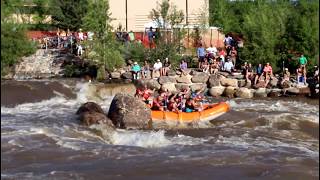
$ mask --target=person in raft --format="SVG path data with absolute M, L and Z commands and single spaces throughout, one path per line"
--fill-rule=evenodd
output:
M 135 97 L 137 97 L 147 104 L 149 105 L 150 108 L 152 105 L 153 100 L 152 95 L 155 92 L 147 88 L 146 84 L 142 89 L 137 88 L 136 92 Z

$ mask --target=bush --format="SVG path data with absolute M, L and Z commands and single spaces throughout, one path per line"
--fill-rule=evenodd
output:
M 36 49 L 36 45 L 32 41 L 28 40 L 25 33 L 25 29 L 23 25 L 20 25 L 8 23 L 2 23 L 1 26 L 1 74 L 2 76 L 6 74 L 8 69 L 17 63 L 21 57 L 29 55 L 34 53 Z

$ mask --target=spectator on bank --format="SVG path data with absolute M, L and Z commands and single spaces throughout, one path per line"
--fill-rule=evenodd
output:
M 188 67 L 187 62 L 185 60 L 181 60 L 180 66 L 179 66 L 182 73 L 185 75 L 187 74 L 186 71 Z
M 254 84 L 255 86 L 257 82 L 259 80 L 261 80 L 263 73 L 263 69 L 262 64 L 259 63 L 256 69 L 256 72 Z
M 134 63 L 131 70 L 133 75 L 133 79 L 136 80 L 136 79 L 140 79 L 140 76 L 139 76 L 141 69 L 140 65 L 136 62 L 134 62 Z
M 241 67 L 242 74 L 245 76 L 246 76 L 246 71 L 248 66 L 247 62 L 244 62 L 244 63 Z
M 166 58 L 163 64 L 163 67 L 161 69 L 161 74 L 159 75 L 163 76 L 166 76 L 167 75 L 167 71 L 171 68 L 171 64 L 168 58 Z
M 301 65 L 300 66 L 296 71 L 297 75 L 297 80 L 298 84 L 306 84 L 306 73 L 305 66 Z
M 253 76 L 253 70 L 252 65 L 253 64 L 249 63 L 246 69 L 245 78 L 246 76 L 246 82 L 249 82 L 250 80 L 250 83 Z
M 234 66 L 232 62 L 228 57 L 227 60 L 224 65 L 224 71 L 231 73 L 234 69 Z
M 149 77 L 150 73 L 150 66 L 147 60 L 144 61 L 144 66 L 142 68 L 142 78 L 147 79 L 145 78 Z
M 209 66 L 208 59 L 206 58 L 204 58 L 204 62 L 201 63 L 201 69 L 203 72 L 208 73 L 209 71 Z
M 135 41 L 135 36 L 132 30 L 128 33 L 129 39 L 131 42 Z
M 77 51 L 77 55 L 78 57 L 82 56 L 83 52 L 83 48 L 79 40 L 76 45 Z
M 299 65 L 305 68 L 307 63 L 307 60 L 305 56 L 303 55 L 305 54 L 301 54 L 300 58 L 299 59 Z
M 266 65 L 265 65 L 263 70 L 265 77 L 266 82 L 265 83 L 265 88 L 267 86 L 270 80 L 273 76 L 273 71 L 271 65 L 270 67 L 270 63 L 266 63 Z
M 204 62 L 205 54 L 206 56 L 205 50 L 202 44 L 200 44 L 200 45 L 197 49 L 198 64 L 198 67 L 200 70 L 202 62 Z
M 147 34 L 148 36 L 149 46 L 151 49 L 151 46 L 154 40 L 154 34 L 153 29 L 154 28 L 150 27 L 148 32 Z
M 82 29 L 79 29 L 78 36 L 79 40 L 82 41 L 84 40 L 84 32 L 83 34 Z
M 218 51 L 216 47 L 215 47 L 211 44 L 209 45 L 211 46 L 206 49 L 208 56 L 208 58 L 211 58 L 216 57 Z
M 161 59 L 157 59 L 157 62 L 154 64 L 152 74 L 152 78 L 154 78 L 154 74 L 157 73 L 159 73 L 161 76 L 161 72 L 162 64 L 160 60 Z
M 315 66 L 314 79 L 317 80 L 318 84 L 319 82 L 319 67 L 317 66 Z
M 234 65 L 236 65 L 237 51 L 235 47 L 232 47 L 230 53 L 229 54 Z
M 283 77 L 281 83 L 279 84 L 282 84 L 286 82 L 290 81 L 290 73 L 288 69 L 289 68 L 285 68 L 283 73 Z
M 219 70 L 219 63 L 215 60 L 217 59 L 213 59 L 213 61 L 210 65 L 210 74 L 216 74 Z

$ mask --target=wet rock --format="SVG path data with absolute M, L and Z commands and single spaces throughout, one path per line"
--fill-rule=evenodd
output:
M 299 95 L 300 91 L 299 88 L 293 87 L 289 87 L 291 88 L 284 89 L 285 94 L 290 95 Z
M 175 77 L 169 76 L 161 76 L 158 80 L 160 84 L 171 83 L 176 83 L 176 81 Z
M 201 72 L 199 73 L 198 73 L 194 75 L 193 76 L 191 79 L 192 82 L 195 83 L 206 83 L 208 81 L 209 77 L 209 75 L 207 73 Z
M 267 97 L 267 92 L 266 88 L 259 88 L 255 91 L 254 96 L 255 97 Z
M 139 99 L 129 95 L 121 94 L 119 93 L 114 97 L 112 101 L 109 109 L 108 116 L 112 121 L 115 126 L 115 127 L 124 128 L 148 128 L 149 126 L 149 122 L 151 119 L 151 112 L 150 108 L 147 107 L 145 103 L 140 100 Z
M 225 78 L 225 77 L 219 74 L 213 74 L 215 75 L 210 75 L 209 82 L 208 80 L 209 86 L 209 87 L 213 87 L 222 85 L 220 83 L 221 79 Z
M 209 94 L 214 97 L 218 97 L 222 95 L 225 89 L 225 87 L 223 86 L 214 86 L 216 87 L 211 87 L 209 90 Z
M 104 114 L 104 112 L 100 106 L 100 105 L 97 104 L 93 102 L 87 102 L 83 104 L 82 104 L 77 111 L 76 114 L 79 115 L 86 112 L 91 112 L 89 113 L 95 112 Z
M 126 72 L 122 74 L 121 73 L 121 77 L 125 79 L 133 79 L 133 77 L 132 72 Z
M 114 127 L 113 123 L 112 122 L 109 118 L 107 118 L 105 114 L 97 112 L 88 112 L 81 113 L 79 118 L 81 122 L 85 125 L 89 126 L 95 124 L 106 124 L 110 127 Z
M 167 91 L 168 90 L 170 92 L 177 92 L 177 90 L 175 86 L 175 83 L 167 82 L 169 83 L 166 83 L 162 84 L 161 89 L 163 91 Z
M 229 98 L 233 98 L 235 94 L 235 93 L 238 88 L 230 86 L 229 86 L 225 88 L 224 92 L 224 96 L 225 96 Z
M 236 79 L 226 78 L 222 78 L 220 82 L 221 84 L 221 85 L 225 86 L 238 87 L 238 80 Z
M 247 88 L 243 87 L 242 87 L 238 89 L 237 90 L 235 93 L 236 97 L 245 98 L 252 98 L 253 96 L 253 94 L 251 90 Z
M 311 92 L 309 87 L 301 87 L 303 88 L 299 88 L 299 94 L 302 95 L 307 95 L 307 96 L 311 95 Z
M 284 82 L 279 86 L 283 89 L 288 88 L 292 86 L 292 82 L 288 81 L 286 81 Z
M 281 96 L 282 90 L 280 89 L 271 89 L 270 92 L 268 92 L 267 96 L 270 97 L 277 97 Z
M 183 75 L 179 77 L 176 77 L 176 81 L 179 83 L 191 84 L 193 82 L 191 80 L 192 76 L 188 75 L 185 76 Z

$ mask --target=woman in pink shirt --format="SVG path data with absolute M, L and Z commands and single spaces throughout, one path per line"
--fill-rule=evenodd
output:
M 267 63 L 264 67 L 263 71 L 265 75 L 266 78 L 265 87 L 267 86 L 270 80 L 270 79 L 273 75 L 272 67 L 271 67 L 269 63 Z

